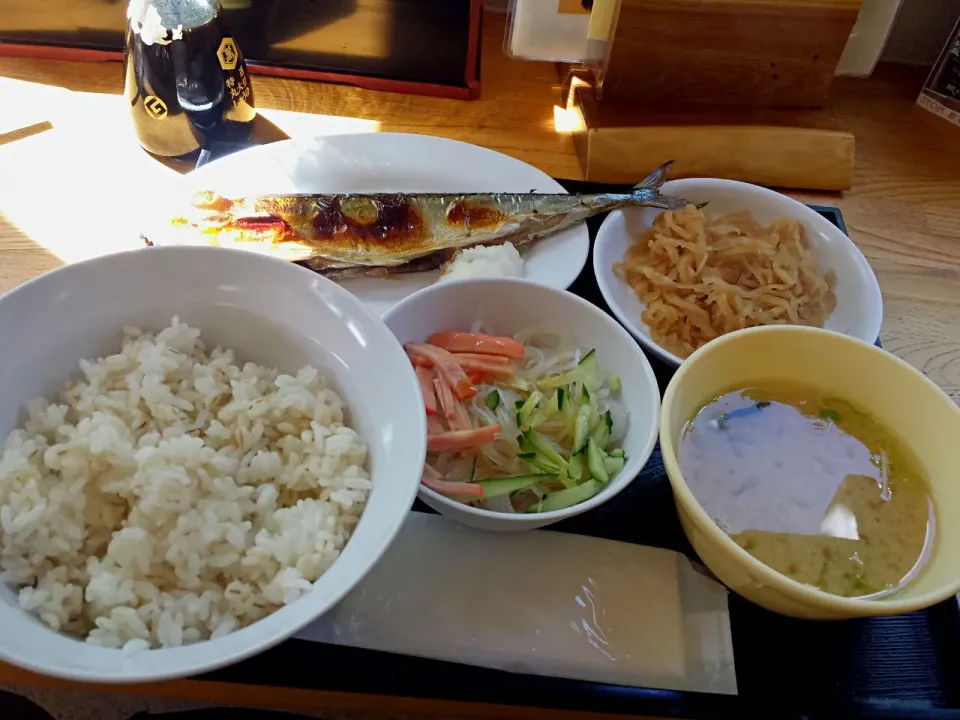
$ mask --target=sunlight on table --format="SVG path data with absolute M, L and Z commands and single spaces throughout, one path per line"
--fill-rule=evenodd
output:
M 12 119 L 5 112 L 0 133 L 0 214 L 31 240 L 67 263 L 143 246 L 139 236 L 149 225 L 177 213 L 171 211 L 190 191 L 183 175 L 141 149 L 121 95 L 75 92 L 22 81 L 6 80 L 0 84 L 0 107 L 16 108 L 26 99 L 31 108 Z M 269 140 L 373 132 L 381 127 L 377 121 L 274 110 L 261 111 Z M 49 123 L 53 129 L 42 128 L 34 134 L 3 142 L 4 135 L 40 123 Z
M 563 108 L 559 106 L 554 106 L 554 128 L 557 133 L 564 134 L 570 134 L 585 131 L 586 127 L 585 121 L 579 109 L 575 108 Z
M 589 88 L 584 80 L 578 77 L 571 77 L 566 96 L 562 99 L 564 104 L 554 106 L 554 130 L 560 134 L 572 134 L 586 131 L 586 121 L 576 100 L 577 91 L 588 92 Z
M 356 118 L 306 113 L 269 109 L 258 110 L 260 115 L 267 119 L 285 133 L 289 138 L 303 138 L 324 135 L 356 134 L 378 132 L 382 129 L 379 121 Z
M 30 82 L 0 77 L 0 131 L 0 137 L 26 127 L 48 121 L 58 105 L 63 103 L 69 92 L 61 88 Z M 0 145 L 4 141 L 0 139 Z

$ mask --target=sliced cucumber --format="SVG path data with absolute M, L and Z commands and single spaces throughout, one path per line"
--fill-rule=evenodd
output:
M 552 476 L 541 474 L 533 474 L 490 479 L 479 481 L 475 484 L 479 485 L 483 490 L 483 499 L 487 499 L 527 489 L 535 485 L 539 482 L 552 479 Z
M 573 455 L 581 452 L 585 449 L 589 434 L 590 426 L 589 422 L 590 416 L 590 407 L 587 405 L 581 405 L 577 414 L 574 427 Z
M 566 470 L 567 462 L 547 439 L 539 433 L 533 430 L 529 430 L 523 434 L 524 439 L 534 450 L 539 456 L 538 460 L 544 460 L 557 466 L 562 470 Z
M 621 381 L 619 375 L 613 374 L 609 376 L 607 383 L 609 388 L 611 392 L 618 392 L 621 388 Z
M 605 485 L 609 481 L 610 477 L 604 463 L 604 453 L 599 448 L 597 444 L 592 437 L 587 442 L 587 448 L 586 452 L 588 468 L 592 477 Z
M 577 367 L 572 371 L 541 380 L 538 384 L 541 390 L 557 388 L 575 383 L 579 383 L 590 390 L 596 390 L 599 386 L 597 379 L 596 351 L 592 349 L 581 359 Z
M 588 416 L 588 425 L 591 431 L 600 425 L 601 419 L 598 406 L 595 401 L 590 400 L 587 405 L 589 411 Z
M 625 451 L 621 448 L 616 448 L 609 452 L 610 457 L 625 458 Z
M 559 395 L 562 389 L 557 390 L 547 403 L 533 411 L 528 420 L 529 427 L 535 428 L 549 420 L 559 412 L 560 408 L 560 402 Z
M 604 415 L 593 434 L 593 439 L 601 450 L 605 450 L 609 441 L 610 433 L 612 426 L 612 417 L 609 409 Z
M 543 393 L 535 390 L 519 407 L 517 411 L 517 421 L 519 426 L 527 426 L 534 411 L 544 397 Z
M 525 433 L 521 433 L 517 439 L 521 451 L 517 457 L 536 470 L 551 475 L 559 475 L 566 470 L 555 462 L 548 460 L 544 453 L 540 452 L 528 439 Z
M 583 453 L 572 456 L 568 464 L 567 477 L 571 482 L 573 484 L 578 484 L 583 477 L 585 465 Z M 569 487 L 571 486 L 561 477 L 561 481 L 563 481 L 565 486 Z
M 565 407 L 563 411 L 563 417 L 568 433 L 572 436 L 575 432 L 576 421 L 579 410 L 579 405 L 574 395 L 574 387 L 569 387 L 566 392 Z
M 527 512 L 548 512 L 567 508 L 585 501 L 598 493 L 603 486 L 593 479 L 576 486 L 548 494 L 545 498 L 531 508 Z
M 499 391 L 495 389 L 484 398 L 484 404 L 489 410 L 495 411 L 499 407 L 501 400 Z
M 600 384 L 597 377 L 597 370 L 596 353 L 593 348 L 581 359 L 576 371 L 581 374 L 580 379 L 585 388 L 589 388 L 592 391 L 598 389 Z
M 539 456 L 538 458 L 532 461 L 528 461 L 528 465 L 537 470 L 542 474 L 559 476 L 562 480 L 567 471 L 566 468 L 562 468 L 555 464 Z
M 561 387 L 557 389 L 558 407 L 558 411 L 563 411 L 568 403 L 567 392 L 566 388 Z
M 605 423 L 601 422 L 598 425 L 591 438 L 591 439 L 597 446 L 600 450 L 605 450 L 606 446 L 609 441 L 609 430 Z
M 607 456 L 603 461 L 604 466 L 610 478 L 614 478 L 623 468 L 625 464 L 625 459 L 622 457 L 617 457 Z
M 521 392 L 527 392 L 531 390 L 531 383 L 528 381 L 514 376 L 510 378 L 502 381 L 506 385 Z

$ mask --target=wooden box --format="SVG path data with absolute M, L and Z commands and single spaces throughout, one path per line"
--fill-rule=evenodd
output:
M 716 176 L 775 186 L 824 190 L 848 190 L 853 179 L 854 137 L 839 126 L 825 103 L 836 66 L 856 20 L 862 0 L 622 0 L 604 64 L 598 68 L 563 66 L 560 72 L 566 79 L 562 103 L 581 117 L 574 141 L 587 179 L 608 182 L 632 182 L 665 160 L 676 159 L 673 176 Z
M 862 0 L 621 0 L 615 33 L 603 77 L 601 98 L 614 102 L 633 101 L 781 107 L 814 107 L 823 105 L 841 55 L 858 15 Z

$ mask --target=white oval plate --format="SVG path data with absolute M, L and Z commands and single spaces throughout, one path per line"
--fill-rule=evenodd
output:
M 759 222 L 766 225 L 781 217 L 794 218 L 803 223 L 809 240 L 824 271 L 835 272 L 837 305 L 825 323 L 825 328 L 872 343 L 877 339 L 883 318 L 881 292 L 872 268 L 852 240 L 838 228 L 812 209 L 785 195 L 763 187 L 731 180 L 691 178 L 669 181 L 660 189 L 663 193 L 679 196 L 695 202 L 708 202 L 707 211 L 714 217 L 745 209 L 751 211 Z M 614 274 L 613 264 L 622 260 L 627 249 L 652 223 L 661 211 L 653 208 L 628 208 L 610 213 L 599 229 L 594 246 L 593 266 L 600 291 L 613 313 L 645 348 L 669 364 L 679 366 L 683 360 L 652 341 L 648 327 L 640 318 L 645 307 L 629 286 Z
M 288 140 L 242 151 L 202 167 L 187 175 L 190 190 L 211 190 L 224 195 L 249 195 L 273 193 L 312 193 L 439 192 L 449 193 L 516 192 L 566 193 L 559 184 L 543 172 L 519 160 L 485 148 L 437 137 L 394 133 L 373 133 Z M 587 260 L 590 236 L 583 225 L 541 240 L 524 253 L 524 280 L 564 290 L 578 277 Z M 362 278 L 340 281 L 341 285 L 363 301 L 379 317 L 401 299 L 437 281 L 439 271 L 382 278 Z

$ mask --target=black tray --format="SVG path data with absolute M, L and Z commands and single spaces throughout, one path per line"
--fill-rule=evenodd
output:
M 293 640 L 237 665 L 203 676 L 212 680 L 326 690 L 613 713 L 692 718 L 760 717 L 765 718 L 960 718 L 960 615 L 955 598 L 924 611 L 896 617 L 826 622 L 801 621 L 770 613 L 731 593 L 730 614 L 739 697 L 637 688 L 521 675 L 399 655 Z M 696 558 L 681 529 L 658 447 L 636 480 L 614 500 L 590 512 L 549 527 L 554 530 L 672 549 Z M 588 260 L 583 273 L 569 289 L 607 311 Z M 628 187 L 559 180 L 571 192 L 623 191 Z M 662 393 L 674 369 L 650 356 Z M 836 207 L 811 207 L 846 232 L 842 216 Z M 205 151 L 197 166 L 241 147 L 232 146 Z M 587 222 L 592 241 L 603 218 L 599 216 Z M 418 501 L 414 510 L 434 512 Z

